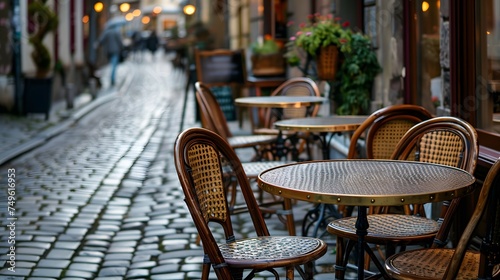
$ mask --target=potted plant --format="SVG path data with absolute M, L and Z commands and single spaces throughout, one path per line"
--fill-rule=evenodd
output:
M 270 35 L 266 35 L 263 42 L 257 42 L 251 45 L 251 49 L 252 53 L 251 57 L 252 67 L 252 72 L 254 76 L 279 76 L 285 74 L 285 68 L 286 64 L 285 60 L 283 56 L 282 48 Z
M 348 44 L 351 34 L 347 28 L 349 24 L 348 22 L 340 23 L 340 18 L 334 18 L 333 15 L 322 16 L 318 14 L 309 16 L 309 22 L 300 24 L 299 29 L 290 39 L 287 45 L 288 51 L 285 55 L 289 64 L 295 66 L 300 66 L 301 57 L 307 56 L 305 68 L 304 66 L 303 71 L 307 73 L 311 60 L 316 61 L 316 71 L 319 79 L 331 81 L 335 79 L 335 75 L 339 64 L 339 57 L 340 53 L 344 53 L 350 51 L 350 45 Z
M 316 59 L 317 77 L 322 80 L 326 80 L 330 85 L 330 97 L 333 113 L 333 104 L 337 107 L 334 111 L 338 114 L 363 114 L 367 112 L 371 98 L 371 90 L 376 75 L 381 72 L 381 67 L 373 50 L 369 38 L 361 33 L 352 32 L 347 21 L 342 23 L 340 18 L 335 18 L 331 15 L 321 16 L 316 14 L 309 16 L 309 23 L 300 25 L 298 31 L 292 36 L 287 44 L 288 52 L 284 55 L 291 66 L 297 66 L 305 75 L 309 75 L 310 62 Z M 321 57 L 324 47 L 333 46 L 337 48 L 337 57 L 331 55 L 327 57 Z M 322 67 L 329 71 L 328 76 L 323 76 L 321 72 Z
M 336 112 L 341 115 L 348 115 L 367 114 L 371 97 L 371 92 L 376 75 L 381 72 L 382 69 L 372 48 L 370 38 L 360 33 L 353 33 L 350 40 L 350 52 L 345 53 L 344 60 L 340 68 L 335 84 L 336 100 L 339 105 Z
M 29 77 L 25 77 L 24 90 L 24 113 L 45 113 L 47 119 L 50 111 L 52 87 L 52 77 L 51 75 L 52 59 L 50 52 L 43 42 L 47 34 L 55 30 L 58 25 L 58 18 L 56 14 L 47 4 L 47 0 L 34 0 L 28 6 L 28 15 L 31 21 L 34 29 L 29 38 L 29 42 L 33 47 L 31 57 L 35 65 L 36 71 L 34 75 Z

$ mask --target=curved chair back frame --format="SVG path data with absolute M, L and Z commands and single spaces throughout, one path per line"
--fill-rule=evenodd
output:
M 432 118 L 432 116 L 424 107 L 408 104 L 394 105 L 380 109 L 370 115 L 352 135 L 347 157 L 352 159 L 360 157 L 358 147 L 358 140 L 364 136 L 366 137 L 366 158 L 389 159 L 402 136 L 414 125 L 422 121 Z
M 305 77 L 295 77 L 289 79 L 283 83 L 270 94 L 272 96 L 316 96 L 320 97 L 321 95 L 320 91 L 317 85 L 312 79 Z M 307 117 L 314 117 L 318 114 L 320 107 L 319 103 L 312 106 L 299 108 L 285 108 L 281 110 L 272 109 L 265 109 L 264 115 L 265 117 L 264 128 L 272 128 L 272 124 L 277 120 L 283 119 Z

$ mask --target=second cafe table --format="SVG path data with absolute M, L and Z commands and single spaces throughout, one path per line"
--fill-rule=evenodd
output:
M 320 134 L 320 139 L 322 146 L 323 159 L 329 159 L 329 145 L 332 138 L 327 139 L 327 134 L 330 133 L 355 131 L 368 116 L 349 115 L 343 116 L 334 115 L 336 116 L 321 117 L 288 119 L 275 122 L 274 125 L 277 129 L 283 130 L 298 131 L 315 133 L 316 132 Z
M 367 233 L 368 226 L 367 207 L 392 205 L 397 206 L 417 203 L 438 202 L 464 196 L 472 192 L 475 178 L 464 170 L 448 166 L 414 161 L 376 160 L 330 160 L 295 163 L 276 167 L 262 172 L 258 177 L 258 185 L 265 191 L 278 196 L 312 202 L 354 206 L 358 206 L 358 216 L 356 225 L 358 238 L 358 256 L 364 256 L 364 237 Z M 364 257 L 358 257 L 358 279 L 364 279 Z
M 298 108 L 310 106 L 323 103 L 327 101 L 327 99 L 323 97 L 313 96 L 254 96 L 252 97 L 243 97 L 235 99 L 235 104 L 239 106 L 257 108 Z M 276 144 L 276 148 L 277 152 L 275 156 L 278 158 L 284 156 L 283 149 L 284 151 L 284 144 L 282 141 L 281 132 L 278 138 L 278 142 Z

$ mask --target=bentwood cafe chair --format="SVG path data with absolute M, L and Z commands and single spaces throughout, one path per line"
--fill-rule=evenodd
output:
M 249 148 L 253 148 L 256 155 L 252 161 L 242 163 L 245 173 L 250 181 L 253 182 L 257 179 L 258 174 L 264 170 L 287 163 L 287 161 L 262 161 L 263 155 L 276 140 L 277 135 L 243 135 L 233 136 L 228 126 L 222 110 L 210 88 L 199 82 L 195 82 L 196 96 L 200 108 L 202 127 L 213 131 L 225 139 L 233 149 Z M 256 191 L 260 208 L 267 216 L 276 214 L 281 221 L 286 224 L 290 235 L 296 235 L 291 199 L 272 196 L 270 195 L 265 197 L 262 191 L 259 187 Z M 235 214 L 244 212 L 246 207 L 240 207 L 237 202 L 238 194 L 233 175 L 231 172 L 224 173 L 229 176 L 226 189 L 227 193 L 230 198 L 229 205 L 231 212 Z M 279 205 L 280 208 L 274 207 Z
M 275 279 L 279 279 L 279 268 L 283 268 L 287 279 L 294 279 L 295 269 L 305 279 L 313 279 L 313 262 L 325 254 L 327 250 L 327 244 L 320 239 L 309 237 L 287 236 L 271 236 L 265 222 L 240 161 L 233 149 L 220 135 L 203 128 L 190 128 L 181 133 L 176 140 L 174 154 L 176 170 L 185 196 L 185 201 L 200 236 L 205 254 L 202 272 L 202 279 L 208 279 L 211 265 L 219 279 L 244 279 L 250 279 L 260 272 L 267 271 L 273 274 Z M 243 238 L 238 238 L 230 213 L 224 187 L 224 174 L 223 167 L 226 163 L 235 173 L 240 190 L 244 197 L 253 226 L 254 231 L 244 232 L 249 237 Z
M 398 144 L 391 158 L 395 160 L 412 160 L 447 165 L 463 169 L 472 174 L 475 170 L 478 153 L 477 133 L 469 123 L 454 117 L 437 117 L 419 123 L 411 128 L 403 137 Z M 368 215 L 369 228 L 365 239 L 367 243 L 374 244 L 378 246 L 385 246 L 386 250 L 384 258 L 393 254 L 398 245 L 403 251 L 407 245 L 419 245 L 439 247 L 445 246 L 453 217 L 460 203 L 460 197 L 448 202 L 443 203 L 438 221 L 426 218 L 423 205 L 412 205 L 404 208 L 402 213 L 392 213 L 390 207 L 378 208 L 375 213 Z M 357 242 L 357 238 L 355 225 L 357 217 L 347 217 L 330 222 L 328 226 L 328 232 L 337 236 L 337 253 L 336 274 L 338 279 L 343 279 L 351 250 Z M 385 276 L 385 270 L 369 246 L 365 246 L 368 254 L 381 273 Z M 343 241 L 347 239 L 347 245 Z
M 500 273 L 500 157 L 490 169 L 484 182 L 473 214 L 455 249 L 445 248 L 430 248 L 407 251 L 393 255 L 386 260 L 385 266 L 390 276 L 395 279 L 445 279 L 450 280 L 461 279 L 500 279 Z M 480 225 L 486 225 L 486 230 L 482 235 L 482 241 L 478 251 L 468 250 L 475 234 L 479 232 Z

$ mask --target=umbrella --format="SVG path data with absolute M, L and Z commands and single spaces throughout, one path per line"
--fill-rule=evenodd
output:
M 120 16 L 116 16 L 107 21 L 105 27 L 106 29 L 121 26 L 126 24 L 129 22 L 124 18 L 126 17 Z

